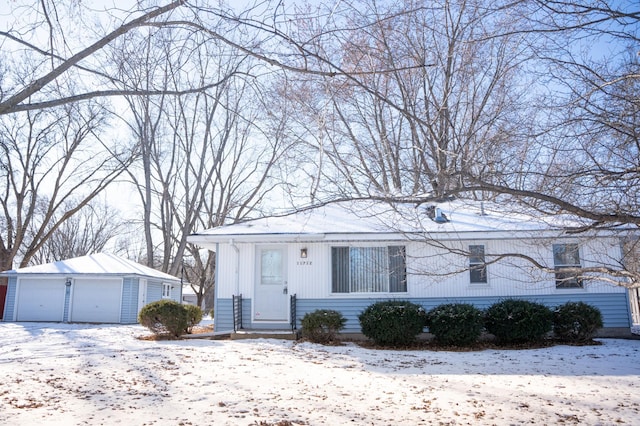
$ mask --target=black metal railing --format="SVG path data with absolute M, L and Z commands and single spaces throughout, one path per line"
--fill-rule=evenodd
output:
M 242 294 L 237 295 L 233 295 L 233 322 L 234 332 L 236 332 L 240 329 L 243 329 L 242 320 Z
M 296 317 L 297 319 L 296 307 L 297 303 L 295 302 L 297 301 L 296 294 L 294 294 L 290 296 L 290 323 L 292 332 L 293 332 L 298 329 L 297 328 L 297 322 Z

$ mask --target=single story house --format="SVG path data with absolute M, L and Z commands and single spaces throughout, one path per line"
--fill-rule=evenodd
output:
M 582 224 L 566 216 L 540 217 L 505 209 L 501 205 L 461 200 L 430 204 L 393 204 L 363 200 L 327 204 L 286 215 L 257 219 L 206 230 L 188 237 L 189 242 L 216 252 L 214 319 L 216 332 L 246 330 L 298 328 L 304 315 L 317 309 L 333 309 L 341 312 L 347 320 L 344 333 L 360 333 L 358 315 L 373 302 L 390 299 L 409 300 L 428 310 L 442 303 L 466 302 L 483 309 L 504 298 L 519 298 L 538 302 L 553 307 L 569 301 L 583 301 L 599 308 L 603 315 L 605 331 L 628 334 L 632 324 L 628 289 L 605 279 L 570 274 L 571 268 L 601 266 L 619 267 L 622 255 L 620 231 L 569 232 Z
M 4 309 L 4 321 L 74 322 L 131 324 L 137 322 L 137 316 L 141 308 L 148 303 L 165 298 L 182 301 L 182 288 L 180 279 L 134 262 L 111 254 L 99 253 L 40 265 L 2 272 L 0 276 L 8 278 L 7 294 Z

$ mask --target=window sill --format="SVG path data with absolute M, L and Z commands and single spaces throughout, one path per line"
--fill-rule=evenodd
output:
M 466 287 L 469 289 L 486 289 L 491 288 L 491 285 L 488 283 L 471 283 Z
M 394 297 L 399 296 L 406 297 L 410 296 L 408 292 L 376 292 L 374 293 L 330 293 L 328 297 L 337 298 L 368 298 L 389 297 Z

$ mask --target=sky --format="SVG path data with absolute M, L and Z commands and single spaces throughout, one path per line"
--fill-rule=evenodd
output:
M 559 346 L 527 350 L 489 350 L 462 352 L 421 350 L 409 351 L 366 349 L 354 343 L 333 346 L 274 339 L 234 340 L 189 340 L 167 341 L 141 340 L 150 333 L 139 325 L 102 325 L 35 323 L 0 323 L 0 424 L 29 425 L 97 425 L 101 424 L 152 425 L 272 425 L 289 423 L 296 425 L 331 425 L 524 424 L 636 424 L 640 416 L 640 340 L 600 339 L 601 346 Z

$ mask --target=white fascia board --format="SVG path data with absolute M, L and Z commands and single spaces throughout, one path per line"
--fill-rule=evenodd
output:
M 308 242 L 321 241 L 325 239 L 325 234 L 230 234 L 216 235 L 196 234 L 187 237 L 187 242 L 201 246 L 212 246 L 216 243 L 232 243 L 236 242 L 240 243 L 265 242 Z
M 214 249 L 216 243 L 224 244 L 245 243 L 293 243 L 316 242 L 355 241 L 409 241 L 418 242 L 422 240 L 450 241 L 489 240 L 529 240 L 570 238 L 575 239 L 611 237 L 615 235 L 615 232 L 589 232 L 574 234 L 562 229 L 528 230 L 489 231 L 433 232 L 418 232 L 402 233 L 398 232 L 380 233 L 335 233 L 313 234 L 233 234 L 219 235 L 195 234 L 188 237 L 186 241 L 200 246 Z

